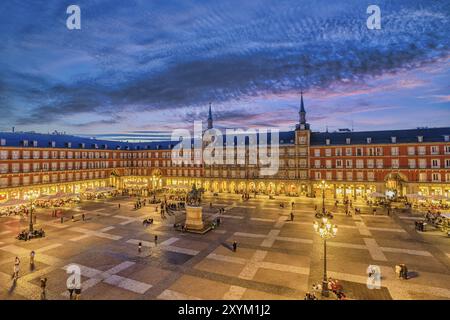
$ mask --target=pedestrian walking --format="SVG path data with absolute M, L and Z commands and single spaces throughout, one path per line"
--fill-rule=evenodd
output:
M 83 212 L 82 217 L 82 221 L 85 221 L 85 214 Z
M 154 239 L 155 246 L 157 246 L 158 236 L 156 235 L 155 234 Z
M 18 279 L 19 275 L 20 264 L 20 260 L 16 255 L 14 265 L 13 279 L 16 280 Z
M 64 219 L 64 217 L 62 215 L 60 219 L 61 225 L 63 223 Z
M 237 243 L 235 240 L 232 245 L 234 253 L 235 251 L 236 253 L 237 247 Z
M 140 241 L 138 244 L 138 252 L 141 253 L 142 251 L 142 244 Z
M 42 278 L 40 279 L 41 295 L 41 300 L 46 300 L 46 290 L 47 278 Z
M 35 266 L 35 252 L 33 249 L 30 253 L 30 269 L 33 270 L 34 270 Z
M 291 211 L 290 215 L 291 221 L 294 221 L 294 215 L 292 211 Z
M 121 204 L 119 203 L 118 205 L 118 209 L 120 209 L 121 208 Z
M 73 214 L 71 218 L 72 222 L 75 222 L 75 219 Z

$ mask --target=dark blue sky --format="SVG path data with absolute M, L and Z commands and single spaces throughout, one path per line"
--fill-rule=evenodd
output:
M 216 125 L 224 127 L 275 126 L 285 129 L 292 127 L 298 119 L 299 92 L 303 87 L 309 122 L 314 130 L 334 129 L 354 126 L 355 130 L 444 126 L 450 126 L 450 1 L 300 1 L 185 1 L 92 1 L 5 1 L 0 2 L 0 104 L 2 111 L 0 130 L 18 129 L 45 132 L 56 130 L 80 134 L 130 134 L 192 126 L 194 119 L 206 119 L 208 102 L 212 102 Z M 82 30 L 67 30 L 66 25 L 66 7 L 74 3 L 81 7 Z M 382 14 L 382 30 L 368 30 L 366 26 L 368 4 L 379 4 Z

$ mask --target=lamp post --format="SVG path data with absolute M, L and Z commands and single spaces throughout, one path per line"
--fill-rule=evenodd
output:
M 326 184 L 325 180 L 322 180 L 321 184 L 322 192 L 322 212 L 324 216 L 326 212 L 325 207 L 325 192 Z
M 335 237 L 337 233 L 337 226 L 331 223 L 330 223 L 328 219 L 324 217 L 320 222 L 315 221 L 313 226 L 315 230 L 323 240 L 324 246 L 324 270 L 322 284 L 322 293 L 321 293 L 323 297 L 329 297 L 328 288 L 327 272 L 326 255 L 326 240 Z
M 29 221 L 29 232 L 33 232 L 34 228 L 33 227 L 33 214 L 34 204 L 34 200 L 36 197 L 36 195 L 32 194 L 34 195 L 30 195 L 29 200 L 30 198 L 30 204 Z

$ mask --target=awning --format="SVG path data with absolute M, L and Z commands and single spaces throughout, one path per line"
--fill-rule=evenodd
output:
M 368 196 L 375 198 L 385 198 L 385 195 L 381 193 L 377 192 L 374 192 L 372 193 Z
M 10 199 L 5 202 L 0 204 L 0 208 L 12 207 L 17 206 L 29 204 L 29 201 L 17 199 Z

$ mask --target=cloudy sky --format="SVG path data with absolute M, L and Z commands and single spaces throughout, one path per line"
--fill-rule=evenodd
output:
M 135 136 L 165 137 L 164 132 L 177 128 L 191 128 L 194 120 L 206 120 L 208 104 L 212 103 L 216 127 L 253 127 L 268 126 L 289 129 L 298 121 L 299 93 L 304 90 L 308 120 L 315 131 L 351 128 L 365 130 L 450 126 L 450 2 L 422 0 L 375 1 L 381 8 L 382 30 L 370 30 L 366 28 L 367 7 L 375 2 L 371 0 L 322 1 L 284 0 L 266 1 L 119 0 L 97 1 L 17 1 L 4 0 L 0 4 L 0 130 L 32 130 L 40 132 L 65 131 L 69 133 L 128 138 Z M 75 3 L 81 7 L 81 30 L 67 30 L 66 25 L 66 7 Z

